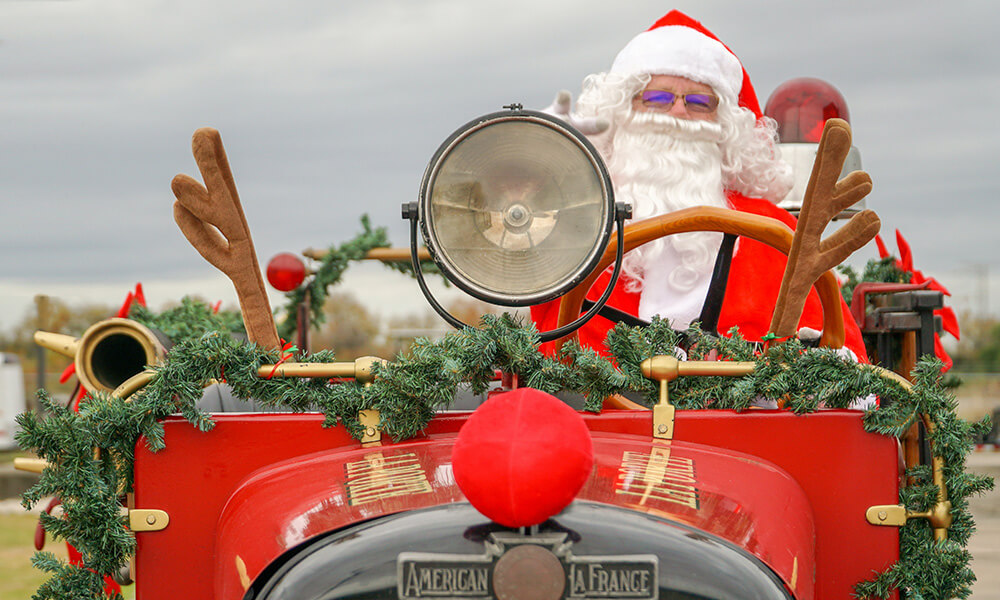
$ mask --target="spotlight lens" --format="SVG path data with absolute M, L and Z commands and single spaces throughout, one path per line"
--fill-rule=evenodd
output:
M 613 219 L 610 186 L 603 164 L 583 138 L 552 121 L 532 116 L 500 116 L 459 131 L 442 149 L 429 169 L 422 196 L 426 236 L 439 261 L 457 285 L 487 301 L 510 305 L 523 305 L 543 301 L 562 294 L 586 274 L 606 247 Z

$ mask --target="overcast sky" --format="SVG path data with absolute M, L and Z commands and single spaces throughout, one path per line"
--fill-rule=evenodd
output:
M 172 220 L 170 180 L 178 172 L 199 176 L 190 151 L 190 135 L 201 125 L 221 131 L 261 262 L 277 252 L 329 246 L 355 236 L 362 213 L 390 229 L 394 245 L 408 244 L 399 205 L 415 199 L 423 171 L 436 147 L 461 124 L 513 101 L 541 109 L 563 88 L 577 92 L 586 74 L 606 70 L 620 47 L 674 6 L 705 23 L 742 59 L 763 105 L 774 88 L 791 77 L 818 77 L 835 85 L 847 99 L 857 148 L 876 185 L 867 203 L 880 214 L 888 242 L 898 227 L 912 244 L 916 266 L 951 288 L 956 309 L 991 310 L 1000 300 L 1000 259 L 998 185 L 1000 82 L 1000 6 L 991 1 L 770 2 L 532 1 L 306 1 L 0 0 L 0 330 L 21 319 L 35 294 L 119 303 L 133 283 L 142 281 L 153 306 L 193 293 L 228 301 L 236 297 L 228 283 L 190 247 Z M 348 282 L 359 297 L 388 312 L 391 302 L 422 306 L 416 285 L 392 273 L 356 268 Z M 862 250 L 857 262 L 876 256 L 873 247 Z M 401 285 L 381 286 L 388 277 Z

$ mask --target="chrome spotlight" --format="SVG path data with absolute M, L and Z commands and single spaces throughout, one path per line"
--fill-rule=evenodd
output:
M 567 292 L 592 272 L 608 245 L 613 225 L 618 222 L 620 256 L 622 228 L 629 209 L 614 204 L 612 185 L 603 161 L 587 139 L 564 122 L 539 112 L 520 110 L 516 105 L 512 110 L 490 114 L 472 121 L 453 133 L 435 153 L 424 175 L 418 202 L 404 205 L 404 217 L 411 220 L 411 253 L 422 291 L 439 314 L 456 327 L 466 326 L 438 305 L 425 286 L 416 256 L 416 230 L 418 225 L 433 258 L 447 278 L 459 288 L 484 302 L 506 306 L 525 306 L 549 301 Z M 569 326 L 556 332 L 558 338 L 578 327 L 598 311 L 592 310 Z M 547 333 L 542 338 L 555 339 Z

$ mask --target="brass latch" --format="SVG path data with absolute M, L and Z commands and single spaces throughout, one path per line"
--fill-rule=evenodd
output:
M 134 532 L 148 532 L 159 531 L 165 529 L 169 523 L 169 515 L 165 511 L 156 509 L 127 509 L 129 529 Z
M 670 404 L 668 397 L 668 383 L 681 375 L 724 376 L 741 376 L 751 373 L 755 367 L 754 362 L 715 361 L 679 361 L 675 356 L 660 355 L 644 360 L 641 365 L 643 376 L 659 382 L 659 401 L 653 408 L 653 438 L 671 440 L 674 434 L 675 407 Z

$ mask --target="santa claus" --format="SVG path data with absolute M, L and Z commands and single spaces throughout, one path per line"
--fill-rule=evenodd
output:
M 776 218 L 794 228 L 795 218 L 775 205 L 792 187 L 792 173 L 776 148 L 776 126 L 773 120 L 762 116 L 756 95 L 738 58 L 700 23 L 674 10 L 630 41 L 615 59 L 608 72 L 587 76 L 574 113 L 569 111 L 569 93 L 563 91 L 548 111 L 565 119 L 589 136 L 605 159 L 614 185 L 616 200 L 632 204 L 634 221 L 693 206 L 721 207 Z M 723 335 L 735 326 L 746 339 L 759 340 L 767 333 L 785 265 L 785 255 L 750 239 L 727 240 L 718 232 L 679 234 L 657 240 L 625 255 L 623 274 L 607 305 L 646 321 L 657 315 L 669 320 L 674 329 L 683 330 L 694 322 Z M 581 342 L 603 352 L 603 340 L 613 322 L 597 316 L 580 331 Z M 531 308 L 532 317 L 541 331 L 554 328 L 558 316 L 558 300 Z M 815 289 L 806 304 L 799 328 L 821 329 L 822 311 Z M 864 359 L 864 348 L 859 331 L 844 304 L 847 347 Z M 609 283 L 607 273 L 593 286 L 588 297 L 594 301 Z M 551 352 L 551 343 L 542 348 Z

